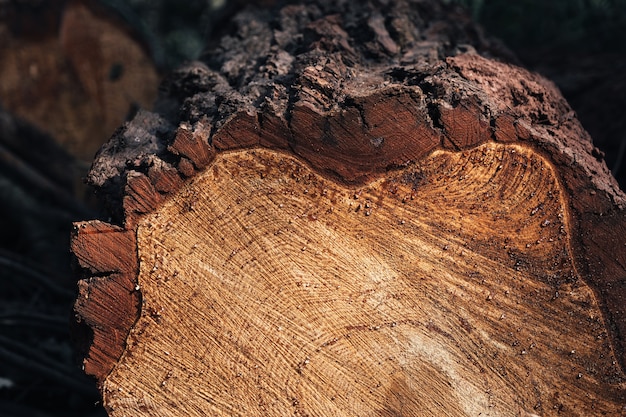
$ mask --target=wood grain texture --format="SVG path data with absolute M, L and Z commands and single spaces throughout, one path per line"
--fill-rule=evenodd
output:
M 123 247 L 137 255 L 116 270 L 79 227 L 73 246 L 86 249 L 82 267 L 101 273 L 98 284 L 83 283 L 84 291 L 102 284 L 112 299 L 141 300 L 140 308 L 105 328 L 91 321 L 95 339 L 84 362 L 99 382 L 109 415 L 547 415 L 620 415 L 626 404 L 624 364 L 626 262 L 624 196 L 566 102 L 551 83 L 518 67 L 487 58 L 501 53 L 466 19 L 441 3 L 395 0 L 382 12 L 372 4 L 318 2 L 265 11 L 243 11 L 205 60 L 179 69 L 165 81 L 155 113 L 143 112 L 120 129 L 95 160 L 89 180 L 108 200 L 118 226 L 109 226 L 114 235 L 132 237 Z M 102 302 L 83 302 L 76 311 L 85 318 L 112 315 Z M 113 346 L 95 340 L 98 332 L 124 335 Z M 114 271 L 132 279 L 117 286 Z
M 224 154 L 136 227 L 140 263 L 139 282 L 143 299 L 142 314 L 130 333 L 127 350 L 104 385 L 104 400 L 113 415 L 202 415 L 524 415 L 563 412 L 569 415 L 617 414 L 622 410 L 623 382 L 609 343 L 597 335 L 604 333 L 604 324 L 592 290 L 583 283 L 573 264 L 569 244 L 569 216 L 562 191 L 550 163 L 523 146 L 487 144 L 463 153 L 438 151 L 418 163 L 360 188 L 338 186 L 288 155 L 260 150 Z

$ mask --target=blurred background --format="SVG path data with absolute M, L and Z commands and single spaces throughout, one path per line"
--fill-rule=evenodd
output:
M 69 242 L 72 221 L 108 217 L 82 181 L 97 150 L 125 120 L 133 116 L 139 108 L 151 108 L 163 76 L 178 65 L 201 55 L 204 43 L 220 22 L 247 2 L 239 0 L 0 0 L 0 417 L 77 416 L 105 416 L 93 381 L 83 375 L 72 344 L 69 325 L 76 284 L 70 267 Z M 517 56 L 521 64 L 555 81 L 600 149 L 604 150 L 607 163 L 623 189 L 626 185 L 626 63 L 626 0 L 441 0 L 463 6 L 492 36 L 499 37 Z

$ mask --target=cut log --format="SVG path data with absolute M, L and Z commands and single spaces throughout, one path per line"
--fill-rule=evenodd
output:
M 115 224 L 93 221 L 76 224 L 72 249 L 81 270 L 90 277 L 81 282 L 75 308 L 78 321 L 89 330 L 84 370 L 97 378 L 110 416 L 299 415 L 303 416 L 400 415 L 619 415 L 625 412 L 626 258 L 626 201 L 597 150 L 556 88 L 542 77 L 496 59 L 506 57 L 457 10 L 433 1 L 390 0 L 385 6 L 320 0 L 311 4 L 242 12 L 205 60 L 179 69 L 166 81 L 155 113 L 141 112 L 100 151 L 89 178 L 109 202 Z

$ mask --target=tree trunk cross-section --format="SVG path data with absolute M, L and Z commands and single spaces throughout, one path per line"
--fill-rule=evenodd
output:
M 625 348 L 626 322 L 626 231 L 625 198 L 567 104 L 549 81 L 498 59 L 507 56 L 453 8 L 431 1 L 393 0 L 381 4 L 322 1 L 240 13 L 204 60 L 179 69 L 164 83 L 155 113 L 143 112 L 117 132 L 96 158 L 89 178 L 109 202 L 116 225 L 98 221 L 77 223 L 71 247 L 82 272 L 91 277 L 80 282 L 75 308 L 78 321 L 89 329 L 84 364 L 86 372 L 96 377 L 110 416 L 187 416 L 222 415 L 261 416 L 441 416 L 622 415 L 626 410 Z

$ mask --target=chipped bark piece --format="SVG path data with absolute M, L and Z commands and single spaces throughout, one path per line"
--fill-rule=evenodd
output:
M 177 102 L 181 111 L 137 116 L 104 147 L 93 166 L 90 179 L 122 214 L 118 226 L 86 223 L 109 231 L 126 254 L 117 261 L 104 259 L 91 233 L 78 227 L 72 243 L 79 265 L 98 280 L 82 281 L 76 312 L 95 333 L 84 367 L 98 379 L 105 407 L 111 416 L 292 415 L 620 415 L 626 405 L 624 284 L 626 258 L 624 196 L 570 109 L 551 82 L 517 67 L 488 58 L 496 53 L 471 23 L 440 2 L 393 0 L 382 11 L 370 3 L 318 1 L 314 4 L 286 6 L 272 11 L 242 11 L 202 64 L 193 64 L 176 71 L 161 94 L 162 109 Z M 126 146 L 131 131 L 152 133 L 136 149 Z M 109 298 L 119 298 L 126 318 L 109 310 Z
M 140 298 L 136 288 L 138 264 L 136 256 L 136 243 L 133 231 L 128 230 L 98 221 L 75 223 L 71 249 L 80 268 L 84 269 L 90 278 L 79 282 L 79 294 L 74 306 L 78 323 L 83 324 L 82 331 L 78 332 L 81 349 L 87 352 L 83 367 L 86 373 L 97 376 L 100 380 L 111 371 L 124 350 L 124 341 L 129 329 L 137 319 L 137 311 L 140 307 Z
M 177 169 L 167 164 L 159 164 L 159 165 L 150 167 L 148 171 L 148 175 L 152 184 L 158 192 L 165 194 L 176 191 L 178 189 L 182 186 L 182 179 Z
M 181 174 L 182 175 L 186 177 L 190 177 L 194 175 L 195 174 L 195 170 L 193 165 L 189 159 L 185 158 L 181 158 L 178 165 L 178 169 Z
M 146 175 L 132 170 L 127 177 L 127 184 L 123 203 L 126 223 L 133 222 L 135 218 L 143 214 L 149 213 L 159 206 L 163 199 L 161 195 L 156 189 L 150 179 Z
M 244 111 L 242 111 L 233 116 L 224 126 L 216 132 L 212 139 L 213 145 L 220 150 L 236 149 L 242 147 L 251 147 L 256 145 L 260 142 L 259 131 L 259 125 L 255 114 L 251 115 Z
M 175 138 L 169 149 L 174 154 L 183 156 L 192 162 L 197 169 L 204 169 L 211 161 L 213 157 L 213 152 L 208 143 L 208 139 L 210 135 L 210 128 L 206 128 L 203 123 L 199 123 L 193 130 L 185 126 L 178 127 Z
M 481 113 L 481 112 L 471 108 L 471 104 L 469 105 L 463 103 L 454 108 L 444 104 L 439 107 L 439 116 L 446 138 L 446 143 L 451 144 L 453 149 L 464 149 L 484 142 L 490 139 L 491 135 L 491 129 L 488 121 Z
M 515 142 L 517 139 L 516 125 L 516 121 L 514 117 L 506 113 L 503 113 L 498 115 L 495 119 L 494 132 L 495 139 L 496 141 L 505 143 L 510 142 Z

